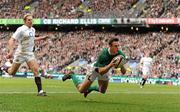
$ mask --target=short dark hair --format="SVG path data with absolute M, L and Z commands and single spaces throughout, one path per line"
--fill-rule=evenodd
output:
M 109 45 L 112 45 L 113 42 L 118 42 L 120 40 L 117 38 L 111 38 L 109 41 Z

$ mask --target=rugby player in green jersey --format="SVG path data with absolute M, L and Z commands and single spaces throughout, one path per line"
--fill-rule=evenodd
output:
M 97 91 L 101 93 L 105 93 L 107 89 L 109 81 L 109 75 L 111 74 L 110 69 L 115 65 L 115 61 L 117 61 L 113 58 L 120 55 L 124 58 L 126 57 L 122 50 L 119 50 L 119 39 L 117 38 L 111 38 L 109 41 L 109 46 L 108 48 L 104 48 L 98 57 L 96 63 L 95 63 L 93 68 L 90 72 L 86 74 L 86 77 L 84 81 L 83 82 L 77 78 L 77 76 L 72 73 L 67 74 L 62 77 L 62 80 L 65 81 L 68 79 L 72 79 L 75 85 L 79 92 L 84 94 L 84 97 L 86 97 L 89 93 L 93 91 Z M 123 75 L 124 74 L 126 73 L 126 70 L 123 64 L 121 67 L 121 71 Z M 94 81 L 97 77 L 98 82 L 98 86 L 93 86 L 91 85 Z

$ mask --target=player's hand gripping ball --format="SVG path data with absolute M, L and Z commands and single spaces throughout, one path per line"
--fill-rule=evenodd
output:
M 125 64 L 127 63 L 127 59 L 120 55 L 116 56 L 114 59 L 116 60 L 114 66 L 116 68 L 120 68 Z

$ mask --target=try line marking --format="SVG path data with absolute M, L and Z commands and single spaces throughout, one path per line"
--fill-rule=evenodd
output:
M 116 91 L 112 92 L 108 92 L 105 94 L 180 94 L 180 91 L 178 92 L 179 91 L 175 92 L 149 92 L 141 91 L 143 92 L 137 91 Z M 0 91 L 0 94 L 34 94 L 38 92 L 26 92 L 28 91 L 24 92 L 20 92 L 16 91 L 10 92 L 12 91 L 7 92 L 9 91 L 5 92 L 7 91 L 3 92 Z M 47 94 L 66 94 L 64 93 L 69 94 L 79 94 L 81 93 L 72 91 L 68 92 L 65 92 L 61 91 L 63 92 L 47 92 Z M 100 94 L 98 92 L 94 92 L 91 94 Z

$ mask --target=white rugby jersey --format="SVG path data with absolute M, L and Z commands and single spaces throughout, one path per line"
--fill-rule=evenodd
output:
M 26 54 L 33 53 L 34 42 L 35 36 L 35 29 L 33 27 L 29 28 L 28 26 L 24 25 L 22 25 L 22 26 L 18 28 L 12 36 L 12 38 L 16 39 L 18 42 L 18 46 L 16 50 L 15 54 L 19 53 Z
M 141 57 L 140 64 L 142 64 L 142 68 L 150 68 L 153 60 L 152 59 L 151 57 L 143 57 L 142 59 Z

